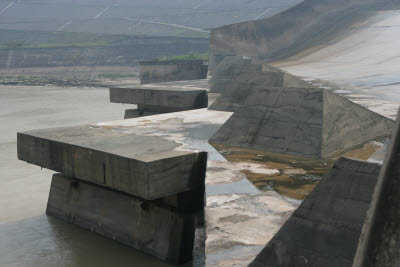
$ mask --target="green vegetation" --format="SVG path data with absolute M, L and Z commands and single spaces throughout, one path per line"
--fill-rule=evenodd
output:
M 160 61 L 177 60 L 203 60 L 207 61 L 208 59 L 208 53 L 198 54 L 193 53 L 189 53 L 189 54 L 177 56 L 164 56 L 157 59 Z
M 17 42 L 12 42 L 1 45 L 0 44 L 0 48 L 11 49 L 16 49 L 37 48 L 51 48 L 72 47 L 88 47 L 105 46 L 109 46 L 111 45 L 104 42 L 96 42 L 76 43 L 56 43 L 36 44 L 26 44 L 22 41 L 15 41 Z

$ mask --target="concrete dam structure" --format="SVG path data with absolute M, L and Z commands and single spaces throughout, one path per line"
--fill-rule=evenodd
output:
M 400 1 L 378 1 L 374 0 L 366 1 L 349 0 L 337 1 L 319 1 L 307 0 L 281 13 L 266 19 L 239 23 L 213 29 L 211 33 L 209 66 L 211 74 L 224 57 L 243 56 L 253 59 L 258 63 L 267 63 L 315 84 L 331 90 L 375 112 L 392 119 L 396 118 L 398 106 L 400 101 L 396 93 L 396 87 L 399 82 L 399 75 L 400 63 L 398 59 L 399 33 L 398 26 Z
M 221 144 L 229 146 L 261 150 L 276 153 L 315 158 L 324 158 L 358 145 L 380 136 L 389 134 L 393 125 L 393 121 L 373 112 L 327 90 L 309 85 L 297 78 L 291 77 L 291 84 L 285 81 L 286 74 L 282 72 L 258 72 L 241 72 L 232 83 L 227 83 L 226 89 L 222 91 L 221 95 L 210 108 L 218 110 L 235 111 L 233 115 L 217 132 L 210 140 L 211 143 Z M 302 83 L 308 87 L 301 87 Z
M 391 116 L 373 111 L 336 92 L 339 88 L 287 71 L 295 66 L 287 56 L 316 55 L 314 45 L 321 41 L 343 40 L 344 28 L 354 24 L 355 33 L 359 33 L 360 21 L 369 21 L 377 11 L 395 7 L 397 1 L 353 0 L 327 1 L 308 0 L 271 18 L 225 26 L 212 31 L 211 38 L 209 89 L 205 84 L 208 80 L 196 78 L 200 68 L 192 68 L 189 76 L 180 71 L 180 63 L 164 66 L 158 61 L 143 64 L 143 85 L 131 84 L 110 87 L 110 102 L 137 105 L 137 109 L 127 109 L 124 120 L 19 132 L 17 136 L 18 159 L 55 171 L 52 178 L 46 213 L 67 222 L 121 243 L 169 263 L 211 267 L 232 266 L 350 266 L 371 259 L 383 265 L 397 263 L 398 205 L 392 201 L 398 199 L 397 163 L 398 125 L 392 138 L 389 158 L 382 167 L 371 159 L 381 158 L 394 123 Z M 394 58 L 393 64 L 372 72 L 370 65 L 359 69 L 375 78 L 376 73 L 397 65 Z M 211 94 L 220 95 L 214 102 L 207 99 Z M 164 82 L 165 80 L 193 79 L 198 80 Z M 348 74 L 353 82 L 355 70 Z M 315 72 L 315 64 L 308 71 Z M 366 214 L 371 202 L 371 213 Z

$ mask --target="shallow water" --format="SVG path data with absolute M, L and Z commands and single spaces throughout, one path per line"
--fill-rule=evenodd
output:
M 161 267 L 172 266 L 123 245 L 57 219 L 44 214 L 27 219 L 15 222 L 0 225 L 0 266 L 36 266 L 40 267 L 55 266 L 95 266 L 99 267 L 120 266 L 157 266 Z

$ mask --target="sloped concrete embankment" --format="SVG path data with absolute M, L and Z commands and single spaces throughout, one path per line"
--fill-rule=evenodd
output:
M 356 257 L 355 256 L 353 267 L 385 266 L 399 266 L 400 262 L 400 250 L 399 252 L 400 241 L 398 237 L 400 233 L 400 221 L 399 206 L 400 200 L 399 181 L 400 129 L 400 119 L 398 121 L 392 135 L 390 148 L 387 154 L 375 188 L 370 208 L 367 215 L 359 242 Z
M 251 267 L 268 266 L 274 267 L 285 266 L 352 266 L 353 258 L 357 248 L 357 243 L 361 230 L 372 196 L 381 165 L 347 158 L 340 158 L 334 166 L 292 215 L 262 251 L 250 265 Z
M 211 105 L 210 109 L 222 110 L 235 112 L 210 140 L 211 143 L 221 144 L 234 147 L 263 150 L 269 152 L 315 158 L 325 158 L 354 147 L 377 137 L 389 134 L 393 126 L 393 121 L 371 111 L 325 89 L 315 87 L 308 84 L 300 79 L 282 72 L 256 71 L 256 72 L 241 72 L 234 81 L 221 90 L 221 96 Z M 216 80 L 220 77 L 216 75 Z
M 379 10 L 389 9 L 399 7 L 400 2 L 387 0 L 383 1 L 371 0 L 364 1 L 358 0 L 343 0 L 337 1 L 325 0 L 321 1 L 313 0 L 306 0 L 298 5 L 267 19 L 246 22 L 229 25 L 213 29 L 211 33 L 210 42 L 210 57 L 209 68 L 213 69 L 225 55 L 237 55 L 260 59 L 269 61 L 287 57 L 307 48 L 332 40 L 340 35 L 347 30 L 350 25 L 361 22 Z

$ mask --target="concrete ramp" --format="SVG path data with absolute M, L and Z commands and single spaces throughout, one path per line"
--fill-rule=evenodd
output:
M 248 93 L 240 107 L 234 114 L 218 131 L 211 139 L 210 143 L 221 144 L 236 147 L 261 150 L 270 152 L 315 158 L 323 158 L 360 144 L 381 135 L 389 133 L 392 129 L 393 121 L 349 101 L 324 89 L 314 88 L 300 88 L 266 87 L 262 85 L 254 86 Z
M 262 251 L 250 265 L 252 267 L 266 266 L 270 267 L 307 266 L 342 267 L 351 266 L 352 264 L 361 230 L 371 199 L 380 169 L 380 164 L 345 158 L 340 158 L 319 184 L 303 202 Z

